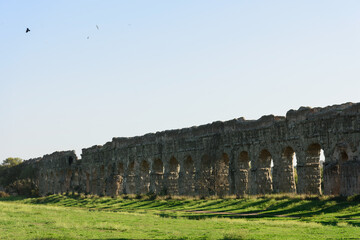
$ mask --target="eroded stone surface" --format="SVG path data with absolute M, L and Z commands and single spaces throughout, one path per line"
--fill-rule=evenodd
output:
M 84 192 L 93 194 L 114 196 L 125 193 L 134 194 L 152 192 L 158 194 L 187 195 L 222 195 L 235 194 L 239 195 L 250 194 L 285 193 L 321 194 L 321 179 L 319 159 L 321 149 L 323 149 L 326 157 L 324 168 L 324 194 L 349 195 L 360 193 L 360 162 L 359 158 L 360 136 L 360 104 L 347 103 L 323 108 L 302 107 L 297 111 L 291 110 L 283 117 L 268 115 L 256 120 L 247 121 L 242 118 L 224 122 L 216 122 L 201 126 L 161 132 L 130 138 L 115 138 L 102 146 L 94 146 L 82 150 L 82 159 L 78 159 L 73 151 L 57 152 L 44 156 L 36 161 L 39 171 L 40 193 Z M 293 160 L 296 152 L 298 180 L 297 186 L 295 182 Z

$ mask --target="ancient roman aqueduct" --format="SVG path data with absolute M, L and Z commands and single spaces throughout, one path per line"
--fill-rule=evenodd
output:
M 201 126 L 161 132 L 130 138 L 115 138 L 102 146 L 95 146 L 82 150 L 82 159 L 78 159 L 74 151 L 57 152 L 29 161 L 37 165 L 39 172 L 39 189 L 41 194 L 72 192 L 81 192 L 94 194 L 115 196 L 121 194 L 145 194 L 151 192 L 158 194 L 185 195 L 222 195 L 235 194 L 240 195 L 251 194 L 288 193 L 311 194 L 321 194 L 321 174 L 319 160 L 321 148 L 325 155 L 323 178 L 323 193 L 334 195 L 351 195 L 360 193 L 360 104 L 347 103 L 323 108 L 302 107 L 297 111 L 289 110 L 284 118 L 271 115 L 249 121 L 242 118 L 224 122 L 215 122 Z M 293 159 L 296 153 L 298 182 L 295 185 Z

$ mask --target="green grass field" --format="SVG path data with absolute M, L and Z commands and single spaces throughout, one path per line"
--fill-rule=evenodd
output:
M 0 198 L 0 239 L 360 239 L 360 197 L 344 198 L 333 198 L 270 196 L 259 198 L 231 199 L 160 199 L 152 200 L 146 197 L 141 199 L 129 198 L 113 198 L 78 195 L 69 196 L 61 195 L 53 195 L 39 198 Z

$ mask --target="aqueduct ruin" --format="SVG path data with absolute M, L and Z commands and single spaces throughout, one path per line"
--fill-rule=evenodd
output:
M 35 160 L 39 173 L 39 190 L 42 195 L 50 193 L 78 192 L 114 196 L 121 194 L 145 194 L 151 192 L 158 194 L 205 196 L 210 195 L 231 195 L 286 193 L 344 195 L 360 194 L 360 104 L 347 103 L 323 108 L 301 107 L 298 111 L 292 110 L 288 111 L 285 117 L 269 115 L 256 120 L 245 120 L 241 118 L 223 122 L 215 122 L 201 126 L 161 132 L 130 138 L 115 138 L 102 146 L 94 146 L 82 150 L 81 159 L 77 159 L 74 151 L 56 152 Z M 325 160 L 322 179 L 319 157 L 322 149 L 325 155 Z M 295 169 L 293 159 L 296 153 L 297 162 Z M 298 171 L 296 185 L 294 169 Z

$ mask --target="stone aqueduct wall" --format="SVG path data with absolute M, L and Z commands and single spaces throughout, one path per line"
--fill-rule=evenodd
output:
M 82 159 L 78 159 L 73 151 L 56 152 L 45 156 L 37 160 L 39 172 L 39 188 L 41 194 L 70 192 L 74 191 L 94 194 L 115 196 L 124 193 L 133 194 L 153 192 L 157 194 L 188 195 L 222 195 L 235 194 L 240 195 L 251 194 L 286 193 L 321 194 L 321 182 L 319 158 L 321 148 L 325 155 L 323 184 L 324 194 L 339 195 L 347 195 L 360 194 L 360 104 L 347 103 L 323 108 L 315 108 L 301 107 L 298 111 L 291 110 L 287 112 L 286 117 L 264 116 L 257 120 L 248 121 L 241 118 L 223 122 L 216 122 L 202 126 L 161 132 L 130 138 L 116 138 L 102 146 L 93 146 L 82 151 Z M 295 152 L 297 161 L 298 184 L 295 185 L 293 159 Z

